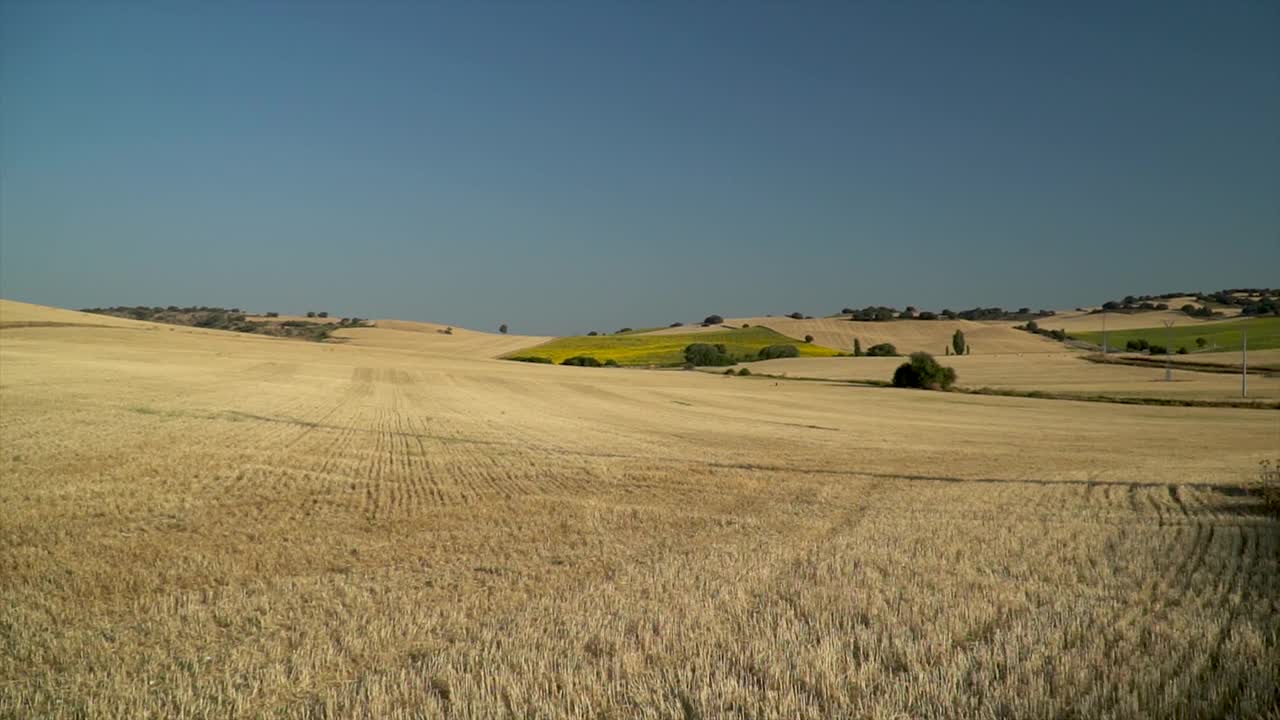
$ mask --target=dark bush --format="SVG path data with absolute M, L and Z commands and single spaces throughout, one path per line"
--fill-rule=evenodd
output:
M 814 339 L 812 335 L 805 335 L 804 340 L 805 343 L 811 343 L 815 340 Z
M 500 325 L 498 329 L 501 334 L 507 334 L 508 332 L 508 325 L 504 323 Z
M 674 322 L 667 326 L 673 328 L 678 327 L 682 327 L 684 323 L 680 322 Z
M 306 317 L 311 318 L 312 318 L 316 317 L 316 313 L 313 311 L 309 311 L 306 313 Z
M 518 356 L 509 358 L 508 359 L 513 361 L 530 363 L 545 364 L 554 364 L 552 359 L 550 358 L 538 356 Z
M 796 346 L 788 344 L 780 344 L 763 347 L 759 350 L 757 357 L 762 360 L 797 357 L 799 352 Z
M 1194 340 L 1198 348 L 1204 348 L 1207 344 L 1207 340 L 1203 337 L 1198 337 Z
M 1148 341 L 1139 337 L 1138 339 L 1131 339 L 1127 341 L 1125 346 L 1127 351 L 1140 352 L 1149 349 L 1150 345 Z
M 264 315 L 269 318 L 275 318 L 279 317 L 279 313 L 277 312 L 268 312 Z
M 713 314 L 706 317 L 703 321 L 703 325 L 723 324 L 724 320 L 723 317 L 718 315 Z
M 922 311 L 917 315 L 917 319 L 922 320 L 935 320 L 939 317 L 936 313 L 928 311 Z
M 1152 344 L 1148 346 L 1148 352 L 1152 355 L 1163 355 L 1168 354 L 1168 350 L 1165 346 L 1161 345 Z
M 620 329 L 614 334 L 622 334 L 626 333 L 634 331 L 632 330 L 634 329 L 629 327 L 625 327 Z
M 752 374 L 749 368 L 745 368 L 738 369 L 738 376 L 749 376 Z
M 964 334 L 962 330 L 958 329 L 954 333 L 952 339 L 952 346 L 953 350 L 956 355 L 964 355 L 967 346 Z
M 874 345 L 867 349 L 866 356 L 875 357 L 891 357 L 898 356 L 895 345 L 889 343 L 883 343 Z
M 604 365 L 606 367 L 619 367 L 619 364 L 616 359 L 610 358 L 605 360 Z
M 598 332 L 593 330 L 588 332 L 586 335 L 592 337 L 597 336 L 600 334 Z
M 725 353 L 723 345 L 713 345 L 705 343 L 693 343 L 684 349 L 684 356 L 685 362 L 698 366 L 705 366 L 710 367 L 734 365 L 735 361 Z
M 322 311 L 317 313 L 317 317 L 322 318 L 328 318 L 330 314 L 326 311 Z
M 862 348 L 861 343 L 859 338 L 855 338 L 854 343 L 853 353 L 855 357 L 860 357 L 864 355 Z
M 805 318 L 804 314 L 797 312 L 793 312 L 785 316 L 794 319 L 800 320 Z
M 953 385 L 957 377 L 953 368 L 942 366 L 929 354 L 924 352 L 911 353 L 909 362 L 904 363 L 895 370 L 892 381 L 895 387 L 910 388 L 919 388 L 948 390 Z
M 574 356 L 561 361 L 561 365 L 589 367 L 602 367 L 604 363 L 592 356 Z
M 1184 346 L 1180 346 L 1177 351 L 1177 354 L 1183 355 L 1188 354 L 1188 349 Z

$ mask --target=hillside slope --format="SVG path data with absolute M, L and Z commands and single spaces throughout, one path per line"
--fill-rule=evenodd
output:
M 898 320 L 883 322 L 858 322 L 837 318 L 819 318 L 800 320 L 782 317 L 748 317 L 726 319 L 724 326 L 739 328 L 744 324 L 766 327 L 789 337 L 801 340 L 807 335 L 813 335 L 815 344 L 844 352 L 851 352 L 855 338 L 860 340 L 864 349 L 879 343 L 891 343 L 903 354 L 921 350 L 941 355 L 951 343 L 952 336 L 957 329 L 962 330 L 974 354 L 1059 352 L 1064 348 L 1061 344 L 1040 336 L 1013 329 L 1012 324 L 1000 324 L 958 320 Z M 650 333 L 655 335 L 698 332 L 721 331 L 725 327 L 717 325 L 705 328 L 698 326 L 661 329 Z
M 513 351 L 541 344 L 551 339 L 545 336 L 528 336 L 483 332 L 434 323 L 398 320 L 376 320 L 372 328 L 354 328 L 335 331 L 334 337 L 346 340 L 352 345 L 364 347 L 378 347 L 472 358 L 494 358 Z

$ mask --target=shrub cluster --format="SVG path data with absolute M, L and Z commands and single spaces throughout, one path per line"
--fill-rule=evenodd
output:
M 1040 327 L 1034 320 L 1032 320 L 1023 325 L 1013 326 L 1017 329 L 1052 338 L 1053 340 L 1064 341 L 1071 339 L 1064 329 L 1052 330 Z
M 957 377 L 955 369 L 940 365 L 930 354 L 923 352 L 911 353 L 909 361 L 901 365 L 895 370 L 892 380 L 893 386 L 903 388 L 917 388 L 939 390 L 947 390 L 951 388 Z
M 757 354 L 758 359 L 763 360 L 797 357 L 799 356 L 799 352 L 796 346 L 788 344 L 778 344 L 764 347 L 759 350 Z
M 571 357 L 561 361 L 560 365 L 590 367 L 600 367 L 605 366 L 603 362 L 592 356 L 581 355 Z
M 736 364 L 736 360 L 729 355 L 724 344 L 693 343 L 684 349 L 684 355 L 685 363 L 705 367 L 726 366 Z
M 872 346 L 866 350 L 866 356 L 873 357 L 894 357 L 899 356 L 895 346 L 890 343 L 881 343 Z

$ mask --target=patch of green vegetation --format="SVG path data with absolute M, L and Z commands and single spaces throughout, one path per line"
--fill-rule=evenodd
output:
M 772 345 L 797 344 L 796 340 L 764 327 L 747 328 L 664 335 L 635 334 L 586 336 L 578 336 L 559 338 L 535 347 L 518 350 L 518 357 L 545 357 L 556 363 L 575 356 L 591 356 L 605 361 L 611 359 L 624 366 L 679 366 L 685 362 L 684 351 L 690 344 L 700 343 L 724 346 L 724 353 L 741 361 L 755 360 L 761 349 Z M 798 355 L 809 357 L 829 357 L 839 354 L 836 350 L 810 344 L 798 344 Z M 507 358 L 515 360 L 515 354 Z
M 1160 327 L 1109 331 L 1108 344 L 1110 348 L 1124 348 L 1130 341 L 1137 342 L 1145 341 L 1149 345 L 1166 345 L 1167 340 L 1170 347 L 1175 349 L 1181 346 L 1192 348 L 1198 347 L 1196 338 L 1205 338 L 1204 350 L 1237 351 L 1241 349 L 1243 330 L 1248 329 L 1248 348 L 1257 350 L 1280 348 L 1280 317 L 1258 317 L 1249 319 L 1208 323 L 1188 321 L 1184 324 L 1175 324 L 1170 330 Z M 1075 338 L 1098 345 L 1102 344 L 1102 332 L 1072 333 Z

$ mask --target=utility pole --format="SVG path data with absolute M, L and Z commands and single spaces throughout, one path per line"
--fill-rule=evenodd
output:
M 1166 345 L 1165 349 L 1166 359 L 1166 365 L 1165 382 L 1172 382 L 1171 367 L 1172 346 L 1171 337 L 1171 328 L 1174 322 L 1172 319 L 1162 321 L 1166 328 Z
M 1247 398 L 1247 328 L 1242 328 L 1242 394 L 1242 398 Z

